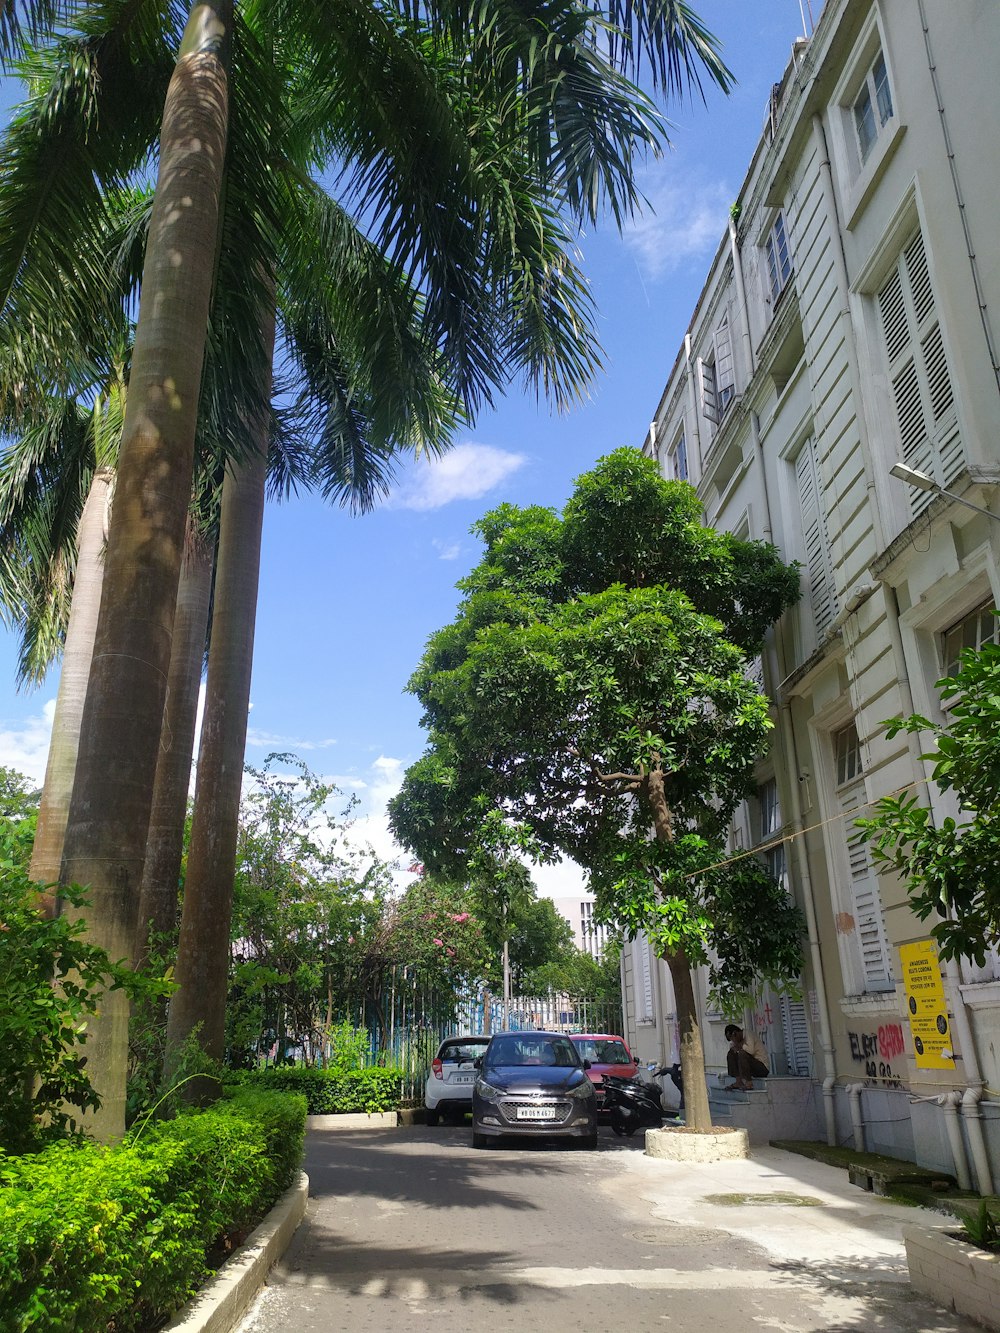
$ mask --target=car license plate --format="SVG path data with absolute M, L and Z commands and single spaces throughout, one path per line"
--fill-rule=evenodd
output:
M 471 1084 L 474 1080 L 474 1075 L 468 1074 L 458 1074 L 453 1076 L 451 1081 L 454 1083 L 465 1084 Z
M 522 1120 L 548 1120 L 554 1118 L 555 1114 L 555 1107 L 552 1105 L 541 1105 L 532 1107 L 517 1107 L 517 1119 Z

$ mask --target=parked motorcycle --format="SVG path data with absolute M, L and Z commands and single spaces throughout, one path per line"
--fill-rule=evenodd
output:
M 653 1084 L 636 1078 L 628 1079 L 605 1075 L 603 1079 L 603 1109 L 609 1113 L 612 1130 L 619 1136 L 630 1136 L 641 1128 L 656 1128 L 661 1126 L 664 1114 L 661 1103 L 659 1089 Z M 651 1072 L 654 1079 L 670 1071 L 666 1068 Z

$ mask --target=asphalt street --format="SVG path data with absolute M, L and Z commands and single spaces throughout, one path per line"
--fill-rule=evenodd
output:
M 845 1173 L 770 1149 L 754 1162 L 682 1167 L 644 1157 L 642 1137 L 620 1141 L 603 1128 L 598 1152 L 538 1144 L 474 1151 L 469 1127 L 416 1128 L 314 1132 L 308 1138 L 305 1167 L 310 1180 L 309 1214 L 239 1333 L 330 1333 L 341 1330 L 433 1330 L 446 1333 L 510 1326 L 553 1333 L 593 1326 L 615 1330 L 703 1330 L 712 1326 L 829 1333 L 970 1333 L 977 1327 L 912 1293 L 897 1231 L 919 1211 L 899 1208 L 847 1186 Z

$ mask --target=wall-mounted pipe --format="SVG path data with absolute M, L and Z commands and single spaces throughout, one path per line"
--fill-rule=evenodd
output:
M 865 1152 L 865 1139 L 861 1097 L 865 1086 L 859 1082 L 847 1086 L 846 1091 L 848 1096 L 853 1133 L 855 1151 Z
M 977 1191 L 982 1196 L 992 1195 L 993 1191 L 993 1183 L 989 1157 L 985 1141 L 980 1106 L 982 1087 L 968 1086 L 962 1097 L 962 1112 L 968 1132 L 970 1150 L 975 1170 Z
M 824 1075 L 823 1088 L 827 1142 L 829 1146 L 837 1146 L 834 1088 L 836 1076 L 835 1052 L 827 997 L 814 894 L 803 830 L 802 807 L 798 783 L 800 770 L 798 762 L 790 703 L 781 704 L 779 711 L 782 744 L 791 774 L 792 825 L 798 877 L 806 922 L 813 979 L 816 992 Z
M 937 1104 L 944 1109 L 946 1129 L 958 1183 L 962 1190 L 967 1191 L 971 1189 L 971 1179 L 957 1107 L 962 1103 L 963 1094 L 959 1091 L 952 1091 L 937 1098 Z

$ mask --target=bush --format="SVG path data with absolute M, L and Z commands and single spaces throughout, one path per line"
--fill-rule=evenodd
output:
M 46 1142 L 76 1130 L 75 1113 L 95 1108 L 100 1102 L 85 1073 L 87 1018 L 98 1009 L 105 989 L 124 987 L 133 998 L 157 983 L 146 983 L 109 959 L 105 951 L 84 939 L 85 922 L 65 913 L 50 919 L 40 911 L 38 888 L 5 847 L 0 847 L 0 1096 L 0 1151 L 17 1152 L 40 1149 Z M 77 888 L 60 889 L 63 902 L 80 910 L 87 901 Z
M 189 1113 L 171 1121 L 146 1124 L 114 1149 L 87 1143 L 61 1142 L 35 1155 L 0 1160 L 0 1327 L 13 1333 L 85 1333 L 113 1328 L 118 1333 L 148 1328 L 184 1304 L 207 1273 L 206 1254 L 213 1246 L 239 1235 L 257 1221 L 290 1183 L 300 1162 L 306 1109 L 304 1099 L 247 1089 L 205 1111 Z
M 302 1093 L 307 1098 L 309 1114 L 372 1113 L 398 1109 L 401 1100 L 402 1071 L 396 1068 L 370 1067 L 355 1069 L 324 1069 L 300 1066 L 280 1066 L 242 1074 L 239 1081 L 240 1086 Z

